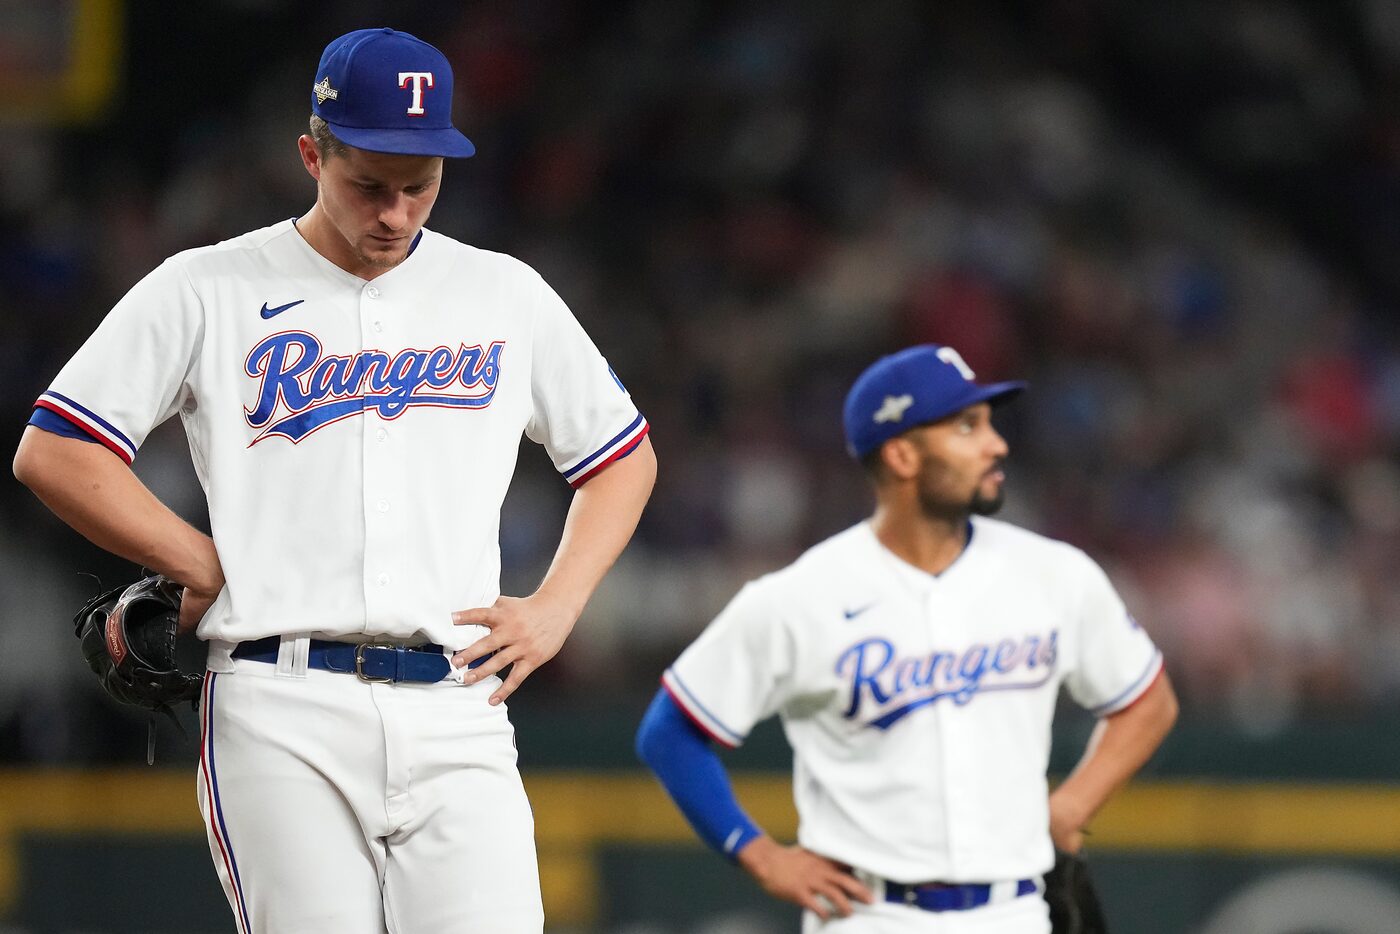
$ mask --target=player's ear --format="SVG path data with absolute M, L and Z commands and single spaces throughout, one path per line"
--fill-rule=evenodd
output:
M 885 442 L 880 448 L 880 459 L 887 477 L 898 480 L 909 480 L 917 476 L 921 465 L 921 456 L 918 447 L 907 436 L 898 436 Z
M 311 136 L 304 134 L 298 138 L 298 146 L 302 161 L 305 168 L 312 178 L 320 182 L 323 163 L 321 154 L 319 150 Z

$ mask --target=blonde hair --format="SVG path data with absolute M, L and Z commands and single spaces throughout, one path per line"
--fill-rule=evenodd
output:
M 318 115 L 312 114 L 309 121 L 309 134 L 312 138 L 322 159 L 326 160 L 334 156 L 344 156 L 348 154 L 348 146 L 336 137 L 325 120 Z

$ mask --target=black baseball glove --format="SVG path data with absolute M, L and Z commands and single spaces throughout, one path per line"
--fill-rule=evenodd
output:
M 119 702 L 170 715 L 173 706 L 184 701 L 195 701 L 201 690 L 204 670 L 182 671 L 177 657 L 178 623 L 182 587 L 161 575 L 152 575 L 94 597 L 74 616 L 75 630 L 85 660 L 107 693 Z
M 1100 902 L 1090 876 L 1087 862 L 1081 854 L 1070 854 L 1057 851 L 1055 866 L 1044 878 L 1044 897 L 1049 906 L 1053 934 L 1106 934 L 1107 928 Z

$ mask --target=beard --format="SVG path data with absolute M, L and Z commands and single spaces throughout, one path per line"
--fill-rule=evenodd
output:
M 925 480 L 919 487 L 919 501 L 921 510 L 928 518 L 960 525 L 973 515 L 990 517 L 1000 510 L 1004 503 L 1005 497 L 1004 485 L 997 485 L 991 494 L 984 494 L 980 485 L 968 499 L 949 497 L 946 491 L 939 491 L 931 481 Z M 994 470 L 1002 469 L 999 461 Z
M 980 491 L 972 494 L 972 500 L 949 500 L 923 489 L 918 496 L 918 504 L 925 517 L 952 525 L 961 525 L 974 515 L 995 515 L 1008 496 L 997 486 L 997 491 L 989 496 L 983 496 Z
M 980 492 L 974 493 L 969 509 L 970 514 L 984 517 L 993 515 L 1001 509 L 1005 499 L 1004 488 L 999 487 L 991 497 L 983 496 Z
M 967 494 L 950 494 L 946 489 L 939 490 L 939 479 L 937 473 L 927 472 L 918 483 L 918 505 L 926 517 L 958 526 L 974 515 L 996 515 L 1007 498 L 1007 488 L 1002 482 L 994 486 L 991 494 L 983 493 L 984 480 L 972 491 L 972 496 L 963 499 Z M 1005 462 L 998 459 L 988 473 L 1001 470 Z
M 974 493 L 970 500 L 954 502 L 925 494 L 920 496 L 921 510 L 926 517 L 958 525 L 973 515 L 986 517 L 994 515 L 1003 506 L 1005 497 L 1003 489 L 999 488 L 994 494 L 987 496 L 979 492 Z

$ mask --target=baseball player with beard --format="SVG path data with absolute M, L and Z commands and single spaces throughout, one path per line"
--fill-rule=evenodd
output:
M 95 543 L 185 585 L 181 619 L 211 645 L 200 708 L 203 736 L 197 788 L 215 864 L 241 933 L 539 932 L 543 923 L 530 808 L 523 792 L 505 700 L 562 646 L 589 597 L 633 532 L 656 475 L 645 420 L 566 305 L 534 271 L 516 259 L 467 246 L 425 228 L 448 157 L 470 157 L 475 146 L 451 124 L 453 72 L 439 50 L 403 32 L 367 28 L 333 40 L 304 90 L 312 106 L 311 132 L 298 140 L 301 160 L 318 187 L 315 205 L 298 218 L 172 257 L 131 289 L 40 397 L 15 459 L 15 472 L 53 511 Z M 498 518 L 523 434 L 542 446 L 575 492 L 554 562 L 536 592 L 519 598 L 499 594 Z M 127 467 L 153 426 L 178 413 L 209 505 L 212 539 L 188 525 L 152 496 Z
M 769 894 L 804 907 L 804 932 L 1043 934 L 1051 929 L 1040 881 L 1060 851 L 1079 851 L 1085 826 L 1112 793 L 1143 765 L 1173 724 L 1177 706 L 1156 647 L 1127 611 L 1100 567 L 1076 548 L 989 518 L 1001 504 L 1007 446 L 991 423 L 992 406 L 1021 392 L 1023 383 L 981 384 L 953 349 L 925 344 L 878 360 L 859 377 L 845 401 L 847 447 L 868 473 L 877 501 L 871 518 L 815 546 L 789 566 L 748 584 L 667 671 L 638 732 L 637 749 L 705 842 L 746 869 Z M 794 791 L 799 817 L 798 845 L 782 846 L 765 834 L 741 811 L 713 746 L 738 747 L 758 721 L 778 714 L 794 753 Z M 1100 717 L 1093 739 L 1073 774 L 1049 794 L 1046 777 L 1055 703 L 1062 683 L 1076 701 Z

